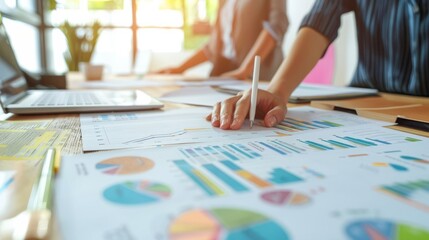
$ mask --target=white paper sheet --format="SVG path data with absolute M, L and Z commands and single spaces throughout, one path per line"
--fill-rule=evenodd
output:
M 394 239 L 398 230 L 404 239 L 414 239 L 418 236 L 425 240 L 429 235 L 429 212 L 427 200 L 429 181 L 428 173 L 429 157 L 427 150 L 429 139 L 372 125 L 361 125 L 352 127 L 335 128 L 315 134 L 309 131 L 293 136 L 271 137 L 155 148 L 112 151 L 66 157 L 63 161 L 56 188 L 56 210 L 64 239 L 146 239 L 176 239 L 181 238 L 212 239 L 260 239 L 264 240 L 275 239 L 335 239 L 369 239 L 376 234 L 387 239 Z M 326 146 L 333 149 L 316 147 L 311 142 Z M 322 140 L 336 140 L 329 144 Z
M 216 103 L 224 100 L 232 96 L 231 95 L 217 91 L 210 87 L 187 87 L 170 92 L 158 99 L 165 101 L 179 103 L 201 106 L 213 107 Z
M 172 144 L 194 143 L 212 141 L 225 141 L 223 140 L 254 138 L 269 136 L 289 135 L 298 134 L 307 131 L 322 131 L 334 128 L 338 128 L 365 124 L 388 125 L 392 123 L 381 122 L 362 118 L 354 115 L 338 112 L 321 110 L 309 107 L 303 107 L 290 109 L 284 121 L 275 128 L 264 128 L 260 122 L 249 132 L 249 125 L 246 121 L 241 129 L 234 131 L 227 131 L 212 127 L 210 122 L 205 120 L 205 116 L 210 113 L 210 109 L 202 108 L 192 108 L 164 111 L 144 112 L 80 114 L 83 148 L 84 151 L 107 150 L 124 148 L 145 147 Z
M 243 81 L 235 80 L 230 80 L 226 79 L 222 80 L 214 80 L 206 79 L 208 80 L 190 81 L 181 80 L 169 81 L 156 80 L 147 79 L 142 80 L 112 80 L 94 81 L 90 81 L 79 83 L 79 86 L 83 88 L 96 89 L 126 89 L 131 88 L 152 87 L 175 86 L 191 87 L 208 86 L 215 86 L 226 85 L 239 84 Z
M 302 83 L 295 89 L 290 97 L 289 102 L 308 102 L 312 100 L 331 99 L 339 98 L 344 97 L 353 97 L 370 95 L 374 95 L 379 92 L 375 89 L 360 88 L 348 87 L 344 87 L 330 86 L 315 84 L 310 84 Z M 234 94 L 237 92 L 247 90 L 251 88 L 250 83 L 239 83 L 241 84 L 229 85 L 225 85 L 221 87 L 222 91 L 229 92 Z M 268 83 L 260 83 L 259 88 L 266 90 L 268 87 Z

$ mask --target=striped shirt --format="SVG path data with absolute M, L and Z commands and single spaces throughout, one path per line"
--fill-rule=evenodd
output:
M 358 87 L 376 88 L 381 91 L 421 96 L 429 96 L 429 0 L 317 0 L 312 9 L 305 17 L 301 23 L 301 27 L 309 27 L 319 32 L 328 38 L 331 43 L 336 39 L 341 22 L 341 15 L 348 12 L 354 11 L 356 21 L 359 55 L 358 64 L 351 85 Z

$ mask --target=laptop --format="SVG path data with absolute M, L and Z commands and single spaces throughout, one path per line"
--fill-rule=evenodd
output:
M 5 113 L 28 114 L 56 113 L 85 112 L 118 111 L 153 109 L 162 108 L 164 104 L 140 90 L 37 90 L 29 90 L 25 78 L 19 67 L 4 26 L 0 22 L 0 105 Z

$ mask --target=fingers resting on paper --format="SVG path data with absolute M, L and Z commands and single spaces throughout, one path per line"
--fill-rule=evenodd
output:
M 212 112 L 205 118 L 211 122 L 213 127 L 218 127 L 222 129 L 228 129 L 235 130 L 240 129 L 249 113 L 250 105 L 250 90 L 249 90 L 218 103 L 214 106 Z M 285 102 L 281 98 L 267 91 L 262 90 L 258 90 L 258 95 L 256 113 L 256 118 L 263 119 L 264 125 L 267 127 L 271 127 L 277 124 L 283 120 L 287 110 Z

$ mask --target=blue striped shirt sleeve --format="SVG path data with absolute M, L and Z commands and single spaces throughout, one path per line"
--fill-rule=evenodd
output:
M 353 10 L 353 5 L 354 1 L 344 0 L 317 0 L 313 6 L 310 12 L 306 15 L 302 21 L 300 28 L 305 27 L 309 27 L 319 32 L 328 38 L 331 43 L 337 38 L 338 34 L 338 30 L 341 24 L 341 17 L 343 13 L 349 12 Z

